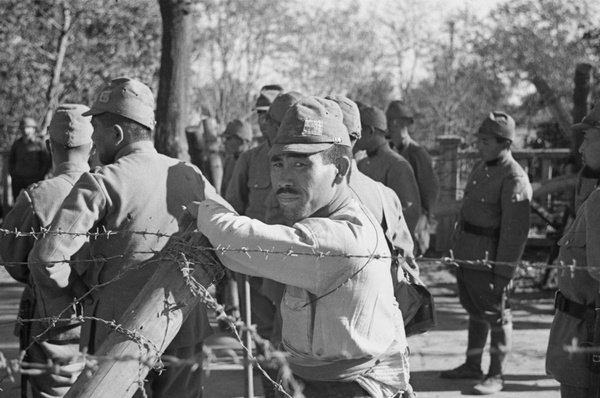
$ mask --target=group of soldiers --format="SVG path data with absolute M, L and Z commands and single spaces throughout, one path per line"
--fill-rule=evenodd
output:
M 129 78 L 116 78 L 102 88 L 92 107 L 65 103 L 56 110 L 48 131 L 48 147 L 52 155 L 53 177 L 23 188 L 2 226 L 7 232 L 0 239 L 0 255 L 11 276 L 25 284 L 19 318 L 36 320 L 20 324 L 18 332 L 27 354 L 22 365 L 53 362 L 61 369 L 28 377 L 34 397 L 63 396 L 84 366 L 76 355 L 82 347 L 93 355 L 112 331 L 104 320 L 119 320 L 153 272 L 151 259 L 167 244 L 168 236 L 178 231 L 184 211 L 197 219 L 197 229 L 216 245 L 229 249 L 216 251 L 232 282 L 246 274 L 249 278 L 252 318 L 258 334 L 286 353 L 290 369 L 306 397 L 412 397 L 404 314 L 394 292 L 407 273 L 418 273 L 415 257 L 427 251 L 440 187 L 430 155 L 408 133 L 415 117 L 405 101 L 392 101 L 385 111 L 338 95 L 323 97 L 308 96 L 273 85 L 262 88 L 255 107 L 264 141 L 251 148 L 252 129 L 244 119 L 230 122 L 222 135 L 228 156 L 223 187 L 218 193 L 196 166 L 158 154 L 152 143 L 155 99 L 147 85 Z M 473 168 L 467 184 L 453 241 L 459 298 L 469 317 L 466 363 L 441 373 L 440 377 L 476 379 L 472 393 L 489 395 L 504 389 L 503 368 L 511 347 L 512 327 L 509 299 L 512 279 L 526 243 L 532 190 L 526 173 L 510 154 L 516 132 L 514 119 L 504 112 L 491 112 L 475 133 L 481 161 Z M 580 206 L 575 222 L 560 242 L 562 262 L 575 265 L 574 272 L 559 272 L 558 312 L 552 327 L 546 370 L 560 382 L 562 397 L 583 397 L 597 390 L 593 355 L 567 355 L 563 347 L 575 338 L 583 344 L 594 344 L 594 326 L 600 327 L 593 308 L 600 307 L 599 271 L 586 268 L 598 259 L 594 237 L 600 236 L 594 206 L 600 169 L 600 105 L 575 127 L 584 131 L 585 141 L 581 147 L 584 163 L 578 194 Z M 194 366 L 167 366 L 162 373 L 151 371 L 135 396 L 170 397 L 198 397 L 202 395 L 201 370 Z M 193 362 L 202 356 L 202 341 L 212 332 L 204 304 L 193 310 L 163 354 Z M 480 366 L 488 334 L 490 338 L 490 366 L 485 375 Z M 226 306 L 237 309 L 234 284 L 227 283 Z M 102 167 L 90 172 L 89 159 L 94 147 Z M 265 396 L 281 394 L 271 383 L 265 383 Z M 266 369 L 273 380 L 281 380 L 276 369 Z M 108 231 L 91 237 L 87 231 Z M 241 248 L 257 250 L 251 256 Z

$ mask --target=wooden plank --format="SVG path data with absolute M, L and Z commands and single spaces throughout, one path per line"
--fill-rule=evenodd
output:
M 65 398 L 100 397 L 116 397 L 127 398 L 132 397 L 162 352 L 174 338 L 186 318 L 197 305 L 202 305 L 200 296 L 194 294 L 182 272 L 180 262 L 175 259 L 176 253 L 185 253 L 186 258 L 196 264 L 191 276 L 204 287 L 208 287 L 213 281 L 216 272 L 222 272 L 222 265 L 213 251 L 190 250 L 193 247 L 210 247 L 208 240 L 198 232 L 192 233 L 195 228 L 195 220 L 189 217 L 184 221 L 185 232 L 172 237 L 158 256 L 158 265 L 154 274 L 118 322 L 122 330 L 130 331 L 128 333 L 112 332 L 94 355 L 104 358 L 98 364 L 96 369 L 86 368 L 66 395 Z M 137 361 L 141 357 L 148 359 L 144 363 Z M 125 357 L 133 360 L 124 361 Z

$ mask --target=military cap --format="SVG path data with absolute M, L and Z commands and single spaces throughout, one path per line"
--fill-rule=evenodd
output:
M 20 122 L 20 126 L 21 128 L 30 127 L 37 127 L 37 123 L 33 118 L 29 117 L 24 117 Z
M 387 122 L 385 114 L 382 110 L 376 107 L 369 107 L 364 109 L 360 112 L 361 120 L 361 125 L 366 126 L 372 127 L 385 132 L 387 131 Z
M 348 98 L 344 96 L 338 95 L 333 95 L 331 96 L 327 96 L 324 98 L 336 102 L 341 109 L 343 114 L 343 122 L 346 127 L 351 138 L 356 139 L 361 139 L 361 118 L 359 108 L 357 104 Z
M 278 95 L 273 101 L 268 110 L 267 113 L 272 120 L 278 124 L 281 124 L 287 110 L 303 97 L 303 95 L 297 92 L 294 91 Z
M 490 136 L 507 140 L 514 141 L 516 133 L 514 119 L 506 113 L 498 111 L 494 111 L 488 115 L 479 128 L 476 135 L 481 136 Z
M 581 122 L 576 124 L 572 125 L 572 130 L 580 130 L 587 129 L 591 128 L 600 129 L 600 102 L 598 102 L 592 109 L 587 116 L 585 116 Z
M 294 104 L 286 113 L 280 127 L 269 155 L 281 154 L 286 152 L 311 154 L 323 151 L 335 145 L 340 145 L 351 147 L 350 139 L 346 128 L 343 122 L 342 110 L 335 102 L 317 97 L 304 97 Z
M 228 123 L 225 130 L 223 134 L 224 137 L 233 136 L 239 137 L 241 139 L 250 142 L 252 139 L 252 129 L 250 124 L 239 119 L 235 119 Z
M 386 117 L 389 119 L 409 119 L 412 124 L 413 118 L 414 117 L 413 113 L 405 102 L 401 100 L 393 100 L 388 106 L 386 113 Z
M 154 129 L 156 123 L 154 113 L 154 97 L 149 87 L 139 81 L 129 78 L 124 77 L 114 79 L 104 87 L 89 111 L 84 114 L 84 116 L 90 116 L 99 115 L 107 112 L 123 116 L 136 122 L 150 129 Z
M 267 85 L 262 87 L 260 91 L 259 96 L 256 101 L 255 110 L 260 111 L 267 111 L 274 100 L 279 94 L 283 92 L 282 86 L 275 84 L 271 85 Z
M 91 122 L 91 116 L 84 116 L 82 115 L 90 109 L 87 106 L 78 104 L 63 104 L 58 107 L 54 113 L 48 129 L 48 133 L 51 139 L 56 142 L 69 148 L 77 147 L 92 142 L 92 138 L 93 128 Z

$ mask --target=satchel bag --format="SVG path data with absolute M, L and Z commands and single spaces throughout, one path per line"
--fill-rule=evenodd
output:
M 425 285 L 416 273 L 410 269 L 403 268 L 404 277 L 400 280 L 396 277 L 394 278 L 394 294 L 404 319 L 406 337 L 426 332 L 436 325 L 435 306 L 433 297 Z

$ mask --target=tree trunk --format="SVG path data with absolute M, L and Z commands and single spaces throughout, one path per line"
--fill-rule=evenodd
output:
M 160 7 L 163 24 L 162 51 L 156 117 L 157 115 L 157 124 L 155 136 L 155 146 L 158 151 L 168 156 L 185 160 L 189 160 L 189 156 L 185 134 L 188 116 L 188 94 L 190 71 L 191 28 L 191 2 L 184 0 L 158 0 Z
M 581 63 L 576 66 L 574 79 L 573 106 L 572 115 L 573 123 L 579 123 L 587 114 L 589 110 L 588 104 L 592 83 L 592 77 L 593 67 L 589 64 Z M 572 158 L 575 162 L 576 170 L 579 170 L 581 166 L 581 158 L 578 153 L 579 147 L 583 141 L 583 131 L 572 131 L 571 152 Z
M 544 102 L 549 108 L 554 118 L 558 124 L 559 129 L 565 138 L 570 142 L 572 140 L 570 132 L 570 128 L 572 123 L 571 118 L 560 99 L 543 78 L 538 75 L 533 75 L 532 81 Z
M 61 74 L 71 29 L 72 21 L 71 12 L 67 5 L 63 2 L 63 25 L 60 33 L 56 56 L 55 63 L 53 69 L 52 79 L 48 88 L 46 97 L 47 103 L 47 107 L 40 130 L 40 135 L 45 135 L 51 120 L 53 113 L 57 106 L 58 92 Z

